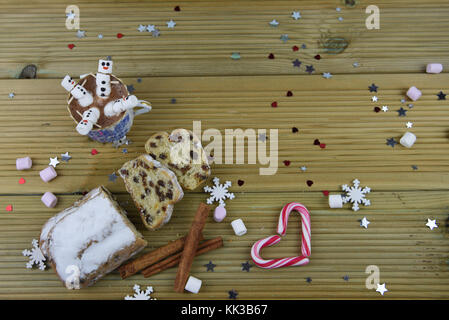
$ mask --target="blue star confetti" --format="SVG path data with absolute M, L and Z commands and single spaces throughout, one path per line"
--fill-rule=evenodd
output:
M 245 263 L 241 263 L 242 269 L 242 271 L 245 271 L 250 272 L 250 268 L 253 266 L 247 261 Z
M 281 34 L 280 40 L 285 43 L 289 40 L 288 34 L 283 34 L 282 36 Z
M 214 272 L 214 268 L 217 266 L 211 262 L 213 261 L 209 261 L 209 263 L 204 265 L 207 269 L 206 271 L 208 272 L 210 271 Z
M 390 146 L 394 148 L 394 147 L 397 143 L 395 139 L 394 138 L 390 138 L 388 139 L 387 140 L 386 145 Z
M 70 156 L 68 152 L 64 153 L 66 154 L 61 154 L 62 161 L 68 162 L 72 157 Z
M 128 149 L 127 148 L 123 148 L 122 151 L 122 153 L 127 154 L 128 153 Z
M 306 280 L 306 282 L 311 283 L 312 282 L 312 278 L 311 277 L 307 277 Z
M 372 85 L 368 87 L 370 92 L 377 92 L 378 86 L 377 86 L 373 83 Z
M 446 100 L 446 94 L 445 94 L 441 91 L 436 95 L 438 96 L 438 100 Z
M 171 101 L 172 104 L 176 104 L 177 101 L 176 98 L 172 98 Z
M 299 68 L 301 64 L 301 61 L 297 60 L 299 59 L 294 59 L 296 60 L 292 61 L 293 67 L 298 67 Z
M 406 116 L 406 114 L 407 110 L 406 110 L 401 107 L 398 111 L 397 109 L 398 115 L 399 116 Z
M 108 176 L 109 181 L 115 182 L 118 177 L 117 176 L 115 173 L 115 172 L 109 175 Z
M 315 70 L 313 66 L 314 65 L 308 65 L 310 66 L 306 66 L 306 72 L 310 74 L 312 74 Z
M 418 166 L 417 165 L 413 165 L 411 166 L 413 170 L 418 170 Z
M 228 290 L 229 298 L 229 299 L 233 299 L 235 300 L 237 298 L 238 292 L 233 289 L 229 291 Z
M 344 282 L 345 281 L 349 281 L 349 277 L 350 276 L 346 275 L 344 276 L 343 277 Z
M 132 94 L 135 90 L 134 86 L 131 84 L 132 85 L 127 85 L 127 89 L 130 94 Z

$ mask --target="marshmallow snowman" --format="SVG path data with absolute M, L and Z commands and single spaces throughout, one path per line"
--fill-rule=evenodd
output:
M 110 76 L 109 74 L 97 73 L 96 76 L 96 95 L 99 97 L 104 99 L 108 98 L 111 92 Z
M 104 112 L 107 117 L 110 117 L 119 114 L 124 111 L 133 108 L 137 106 L 139 102 L 136 96 L 132 95 L 130 95 L 130 96 L 116 100 L 117 101 L 112 101 L 107 104 L 104 109 Z
M 93 98 L 91 94 L 85 89 L 81 86 L 76 84 L 74 80 L 68 75 L 66 75 L 62 81 L 61 84 L 65 89 L 71 93 L 74 98 L 78 100 L 79 104 L 83 107 L 86 107 L 93 103 Z
M 75 86 L 76 84 L 74 80 L 68 75 L 66 75 L 62 81 L 61 84 L 66 90 L 70 92 Z
M 111 60 L 104 60 L 100 59 L 98 65 L 98 71 L 96 72 L 106 74 L 110 74 L 112 73 L 112 69 L 113 61 Z
M 74 89 L 71 92 L 71 93 L 75 99 L 77 99 L 79 104 L 83 107 L 86 107 L 92 104 L 93 102 L 93 98 L 91 94 L 85 89 L 81 86 L 80 85 L 76 85 Z
M 79 134 L 83 135 L 87 135 L 92 129 L 94 124 L 96 124 L 100 116 L 100 112 L 98 108 L 93 107 L 85 111 L 83 114 L 82 120 L 79 123 L 76 128 Z

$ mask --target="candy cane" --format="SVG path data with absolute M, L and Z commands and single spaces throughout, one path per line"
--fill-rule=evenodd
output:
M 304 256 L 298 256 L 283 258 L 274 259 L 266 260 L 260 257 L 260 250 L 265 247 L 275 245 L 281 241 L 281 237 L 277 235 L 273 235 L 258 241 L 254 244 L 251 250 L 251 255 L 254 262 L 258 267 L 270 269 L 291 266 L 296 266 L 305 265 L 309 263 L 309 259 Z
M 302 240 L 301 251 L 304 256 L 308 257 L 311 253 L 311 242 L 310 215 L 306 207 L 299 203 L 292 202 L 284 206 L 280 214 L 277 232 L 282 236 L 286 234 L 288 219 L 291 211 L 295 211 L 299 212 L 301 216 L 302 228 Z
M 262 268 L 270 268 L 268 269 L 292 266 L 299 266 L 308 264 L 310 259 L 306 258 L 311 255 L 311 246 L 310 215 L 306 207 L 298 203 L 287 203 L 281 211 L 278 226 L 278 232 L 281 236 L 285 235 L 287 227 L 288 219 L 290 212 L 294 210 L 300 212 L 302 223 L 302 238 L 301 249 L 302 255 L 298 256 L 283 258 L 266 260 L 260 257 L 260 250 L 265 247 L 275 245 L 281 241 L 281 237 L 277 235 L 267 237 L 256 242 L 251 249 L 251 255 L 253 260 L 256 265 Z

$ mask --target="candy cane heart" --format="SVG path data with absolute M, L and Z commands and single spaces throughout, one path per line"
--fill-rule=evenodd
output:
M 308 257 L 311 255 L 311 223 L 310 216 L 309 212 L 306 207 L 299 203 L 292 202 L 285 205 L 281 211 L 279 219 L 278 227 L 277 232 L 283 237 L 286 233 L 289 216 L 292 211 L 296 211 L 300 213 L 301 217 L 302 228 L 302 232 L 301 239 L 302 237 L 301 247 L 301 251 L 303 256 Z
M 297 256 L 284 258 L 265 260 L 260 255 L 260 250 L 265 247 L 275 245 L 281 241 L 281 237 L 277 235 L 273 235 L 266 238 L 257 241 L 253 246 L 251 250 L 251 255 L 252 259 L 257 266 L 262 268 L 271 269 L 290 266 L 298 266 L 305 265 L 309 263 L 309 259 L 304 256 Z

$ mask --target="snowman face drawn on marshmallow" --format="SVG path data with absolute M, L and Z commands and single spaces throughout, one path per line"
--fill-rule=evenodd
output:
M 86 135 L 91 131 L 93 127 L 93 123 L 92 122 L 85 119 L 80 121 L 76 128 L 77 132 L 82 135 Z
M 98 65 L 98 72 L 101 73 L 110 74 L 112 73 L 112 69 L 113 61 L 111 60 L 104 60 L 100 59 Z
M 70 92 L 75 86 L 76 85 L 74 80 L 68 75 L 66 75 L 62 81 L 61 84 L 62 88 L 63 87 L 68 91 Z

